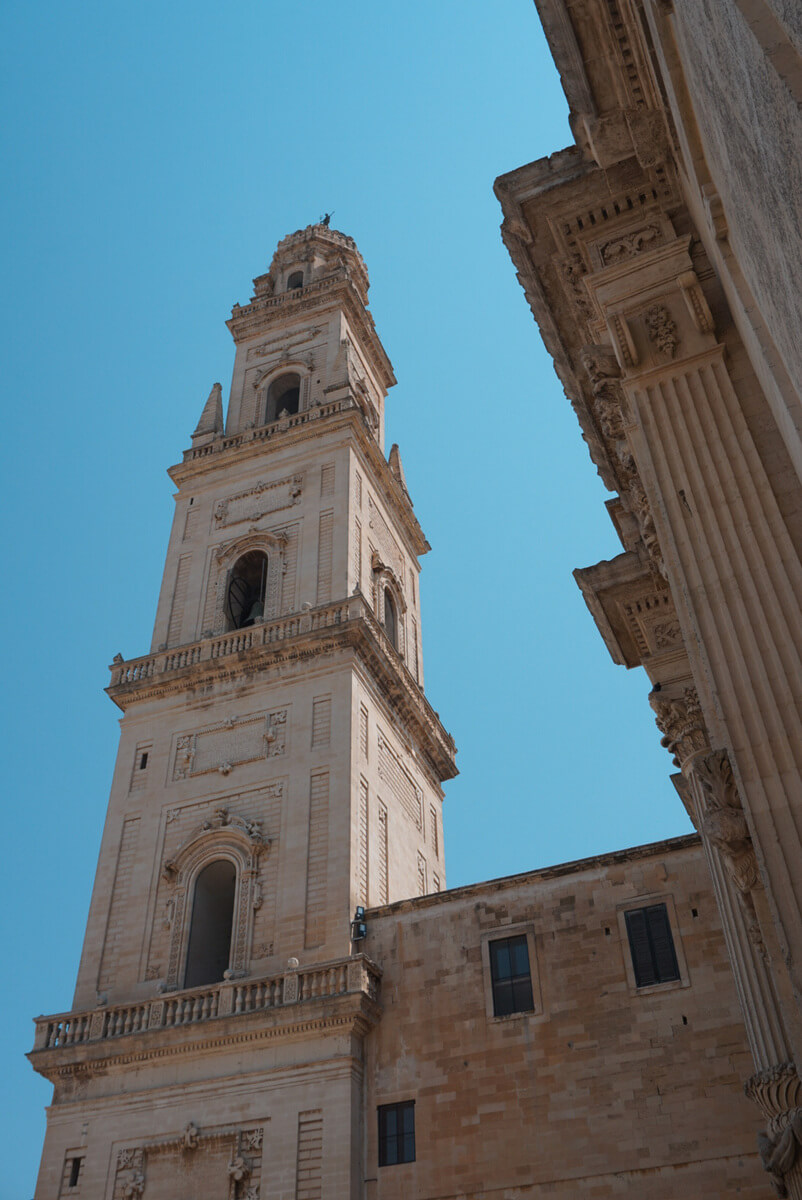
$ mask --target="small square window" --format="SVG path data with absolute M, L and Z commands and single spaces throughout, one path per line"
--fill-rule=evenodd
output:
M 681 979 L 666 903 L 658 903 L 624 913 L 631 954 L 636 986 L 640 988 L 668 982 L 677 981 Z
M 498 1017 L 520 1012 L 534 1011 L 534 1004 L 527 937 L 522 935 L 491 941 L 489 947 L 494 1016 Z
M 415 1144 L 414 1101 L 405 1101 L 378 1107 L 379 1155 L 379 1167 L 415 1161 Z

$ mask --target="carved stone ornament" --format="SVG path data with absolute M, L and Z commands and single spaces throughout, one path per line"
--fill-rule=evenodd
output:
M 758 867 L 745 815 L 741 803 L 727 750 L 717 750 L 696 762 L 693 768 L 702 786 L 706 801 L 706 810 L 701 821 L 701 831 L 721 853 L 727 871 L 740 893 L 746 893 L 761 885 Z
M 768 1174 L 777 1195 L 783 1198 L 788 1196 L 785 1178 L 794 1166 L 802 1143 L 802 1109 L 798 1108 L 787 1114 L 789 1121 L 782 1131 L 773 1136 L 767 1133 L 759 1133 L 757 1139 L 759 1152 L 764 1168 Z
M 187 1150 L 194 1150 L 198 1148 L 199 1142 L 199 1132 L 198 1128 L 193 1122 L 189 1122 L 184 1130 L 183 1139 L 183 1147 Z
M 663 579 L 666 579 L 665 563 L 649 501 L 639 477 L 636 473 L 627 490 L 621 497 L 625 506 L 636 518 L 643 543 L 655 572 Z
M 599 251 L 602 261 L 605 266 L 621 262 L 631 258 L 644 251 L 650 249 L 663 240 L 662 230 L 656 225 L 650 225 L 635 231 L 630 232 L 603 243 L 599 246 Z
M 560 261 L 557 265 L 564 281 L 566 293 L 574 305 L 579 315 L 586 320 L 594 316 L 593 305 L 586 290 L 583 280 L 587 272 L 587 267 L 581 255 L 577 251 L 569 257 Z
M 621 372 L 613 347 L 601 345 L 588 345 L 581 349 L 581 360 L 589 377 L 594 400 L 593 404 L 594 414 L 604 436 L 609 439 L 617 439 L 624 436 L 624 401 L 621 385 Z
M 679 343 L 675 323 L 668 310 L 664 305 L 654 304 L 644 314 L 644 320 L 649 338 L 659 351 L 673 357 Z
M 237 1183 L 245 1181 L 250 1177 L 251 1171 L 250 1163 L 242 1155 L 236 1155 L 229 1164 L 228 1169 L 228 1173 L 230 1178 Z
M 122 1193 L 126 1200 L 133 1200 L 143 1195 L 145 1187 L 145 1177 L 141 1172 L 136 1172 L 123 1184 Z
M 672 754 L 675 765 L 680 768 L 694 755 L 709 750 L 709 743 L 697 691 L 692 687 L 685 687 L 681 696 L 671 697 L 653 690 L 649 695 L 649 702 L 655 714 L 655 721 L 662 734 L 661 744 Z

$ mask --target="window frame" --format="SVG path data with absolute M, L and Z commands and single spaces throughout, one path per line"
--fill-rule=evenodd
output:
M 674 897 L 671 893 L 652 893 L 633 897 L 616 905 L 616 912 L 628 988 L 631 994 L 639 996 L 647 996 L 655 993 L 690 987 L 690 979 L 678 922 Z M 679 973 L 679 978 L 641 986 L 637 984 L 634 965 L 626 921 L 626 913 L 650 907 L 659 904 L 665 904 L 667 916 Z
M 415 1098 L 396 1101 L 377 1105 L 377 1164 L 379 1168 L 391 1166 L 401 1166 L 416 1162 L 417 1154 L 417 1147 L 415 1113 Z M 383 1117 L 391 1110 L 412 1110 L 412 1156 L 408 1158 L 397 1158 L 392 1161 L 386 1161 L 386 1150 L 388 1139 L 387 1135 L 383 1136 Z M 410 1135 L 403 1133 L 391 1135 L 403 1145 L 405 1140 Z
M 531 922 L 497 926 L 481 935 L 481 947 L 485 1008 L 487 1021 L 496 1023 L 537 1018 L 543 1016 L 543 1005 L 536 950 L 536 945 L 534 925 Z M 525 936 L 529 961 L 529 969 L 532 992 L 533 1008 L 496 1016 L 495 1010 L 490 951 L 490 943 L 520 936 Z

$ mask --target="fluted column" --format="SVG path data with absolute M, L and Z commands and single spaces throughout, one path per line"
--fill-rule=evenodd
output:
M 744 416 L 740 400 L 729 374 L 724 347 L 715 340 L 712 316 L 692 266 L 688 236 L 596 273 L 585 281 L 605 323 L 622 369 L 626 435 L 654 522 L 711 743 L 728 750 L 764 883 L 779 953 L 771 970 L 788 978 L 775 980 L 785 1028 L 797 1061 L 802 1055 L 802 740 L 802 636 L 799 597 L 802 593 L 802 570 Z

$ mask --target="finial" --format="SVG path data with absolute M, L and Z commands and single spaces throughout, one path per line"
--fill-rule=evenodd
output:
M 202 412 L 199 422 L 192 436 L 210 433 L 214 434 L 223 432 L 223 413 L 221 384 L 219 382 L 214 384 Z

